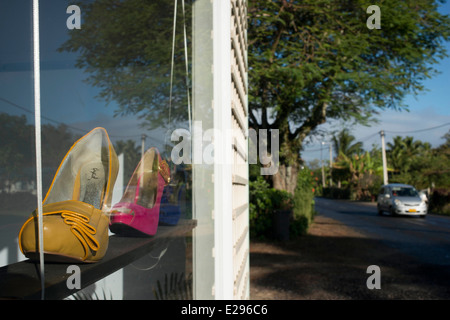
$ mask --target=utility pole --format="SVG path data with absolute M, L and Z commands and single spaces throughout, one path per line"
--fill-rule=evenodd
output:
M 329 163 L 330 167 L 330 187 L 332 187 L 332 147 L 330 142 L 329 145 L 329 149 L 330 165 Z
M 322 171 L 322 185 L 324 189 L 325 187 L 325 175 L 324 168 L 323 151 L 323 147 L 324 143 L 322 140 L 321 155 L 321 163 L 322 169 L 321 167 Z
M 145 145 L 145 140 L 147 136 L 144 134 L 142 134 L 141 137 L 141 158 L 140 169 L 140 173 L 141 179 L 139 179 L 141 188 L 143 187 L 143 183 L 144 167 L 145 167 L 144 163 Z
M 329 161 L 330 178 L 329 185 L 331 188 L 332 184 L 332 154 L 331 143 L 328 143 L 329 146 Z M 326 143 L 322 141 L 321 144 L 322 144 L 321 151 L 322 176 L 322 184 L 324 188 L 326 185 L 325 179 L 324 162 L 322 153 L 323 149 L 323 147 Z
M 145 151 L 145 140 L 147 136 L 144 134 L 142 134 L 141 137 L 141 159 L 144 155 Z
M 384 185 L 388 184 L 387 164 L 386 158 L 385 141 L 385 135 L 383 130 L 380 131 L 380 132 L 382 148 L 382 153 L 383 169 L 383 173 Z

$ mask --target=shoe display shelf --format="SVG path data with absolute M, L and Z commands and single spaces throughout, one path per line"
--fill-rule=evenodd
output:
M 151 237 L 127 237 L 115 235 L 110 236 L 109 244 L 107 252 L 103 259 L 95 263 L 45 263 L 45 299 L 52 300 L 61 300 L 77 292 L 77 290 L 69 289 L 67 285 L 67 280 L 73 274 L 67 271 L 69 266 L 75 264 L 80 268 L 80 272 L 81 286 L 80 290 L 123 268 L 146 255 L 158 246 L 164 245 L 180 237 L 184 237 L 195 228 L 197 224 L 196 220 L 180 220 L 176 226 L 159 226 L 157 234 Z M 39 268 L 39 262 L 33 262 L 29 259 L 21 262 L 16 263 L 0 268 L 0 299 L 41 299 L 42 292 Z

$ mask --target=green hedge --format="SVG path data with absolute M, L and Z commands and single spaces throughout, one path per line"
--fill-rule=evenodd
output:
M 293 218 L 290 225 L 290 236 L 294 237 L 305 234 L 313 220 L 315 214 L 314 205 L 313 177 L 312 173 L 309 169 L 305 168 L 299 171 L 297 179 L 297 185 L 294 194 L 294 201 Z
M 296 190 L 293 195 L 283 190 L 277 190 L 273 188 L 260 176 L 254 181 L 250 181 L 250 237 L 260 239 L 270 239 L 274 238 L 274 210 L 292 210 L 289 232 L 291 239 L 306 233 L 314 217 L 314 194 L 312 188 L 312 178 L 310 169 L 304 169 L 299 172 Z
M 250 181 L 249 186 L 249 197 L 250 201 L 249 208 L 249 214 L 250 236 L 252 238 L 265 238 L 268 234 L 268 230 L 273 223 L 272 219 L 272 215 L 269 214 L 272 206 L 271 201 L 267 195 L 269 188 L 269 184 L 265 180 L 260 177 L 255 181 Z
M 350 199 L 351 195 L 351 193 L 350 188 L 327 187 L 324 187 L 322 192 L 322 196 L 327 198 L 336 199 Z
M 450 193 L 448 189 L 435 189 L 431 194 L 429 201 L 429 211 L 433 212 L 434 213 L 450 215 Z
M 292 196 L 288 192 L 271 188 L 267 182 L 262 177 L 258 177 L 256 181 L 251 181 L 249 190 L 250 202 L 250 237 L 255 238 L 264 239 L 273 238 L 274 234 L 273 233 L 274 218 L 273 214 L 274 210 L 289 207 L 292 200 Z

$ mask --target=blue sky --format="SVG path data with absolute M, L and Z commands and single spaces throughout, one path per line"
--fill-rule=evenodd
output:
M 403 136 L 411 136 L 415 139 L 431 143 L 434 148 L 443 143 L 442 136 L 450 130 L 450 57 L 447 57 L 437 65 L 435 65 L 436 69 L 440 71 L 439 75 L 425 81 L 424 85 L 427 90 L 416 96 L 408 96 L 404 101 L 410 111 L 392 111 L 394 110 L 383 111 L 376 117 L 379 122 L 371 127 L 359 126 L 352 126 L 350 130 L 357 140 L 363 142 L 366 149 L 371 149 L 373 144 L 381 145 L 381 138 L 379 134 L 381 130 L 385 131 L 386 143 L 392 141 L 393 137 L 398 135 Z M 319 136 L 313 137 L 311 143 L 306 146 L 302 156 L 304 160 L 308 161 L 321 158 L 321 144 L 323 140 L 327 144 L 330 140 L 329 135 L 325 134 L 323 137 Z M 348 125 L 337 122 L 332 123 L 328 122 L 320 127 L 319 129 L 327 132 L 339 130 Z M 439 11 L 444 14 L 450 14 L 450 3 L 446 3 Z M 322 152 L 324 159 L 328 159 L 328 145 Z M 447 52 L 450 56 L 450 43 L 446 43 Z

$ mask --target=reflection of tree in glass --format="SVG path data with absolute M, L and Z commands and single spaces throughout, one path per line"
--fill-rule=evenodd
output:
M 26 167 L 31 167 L 34 162 L 34 156 L 33 152 L 34 144 L 32 144 L 33 133 L 34 127 L 26 124 L 27 122 L 25 115 L 21 116 L 14 116 L 4 113 L 0 113 L 0 183 L 1 183 L 0 187 L 3 191 L 7 191 L 7 185 L 23 180 L 26 173 Z
M 35 130 L 34 125 L 28 124 L 25 115 L 19 116 L 15 116 L 0 112 L 0 189 L 7 192 L 10 185 L 17 182 L 28 183 L 35 181 L 35 139 L 34 134 Z M 42 141 L 43 184 L 45 189 L 50 185 L 52 178 L 65 154 L 76 140 L 77 137 L 70 133 L 68 127 L 62 124 L 55 126 L 48 124 L 44 124 L 41 131 Z
M 144 125 L 149 128 L 155 128 L 161 126 L 169 127 L 169 103 L 172 50 L 174 1 L 153 1 L 131 0 L 120 1 L 110 0 L 99 0 L 97 1 L 83 1 L 78 4 L 81 8 L 83 21 L 81 29 L 70 33 L 70 38 L 59 50 L 64 51 L 78 52 L 77 67 L 85 70 L 89 75 L 87 82 L 102 89 L 99 96 L 108 102 L 115 101 L 119 104 L 115 115 L 139 114 L 144 121 Z M 175 47 L 172 106 L 170 116 L 172 121 L 182 121 L 188 119 L 186 89 L 186 71 L 184 53 L 183 22 L 190 23 L 190 5 L 187 4 L 185 20 L 180 6 L 177 11 L 177 19 Z
M 140 146 L 136 146 L 134 141 L 130 140 L 125 141 L 121 140 L 115 143 L 114 147 L 117 154 L 119 155 L 123 153 L 124 155 L 124 176 L 127 181 L 123 182 L 127 183 L 129 178 L 131 177 L 134 171 L 140 160 L 141 154 Z

